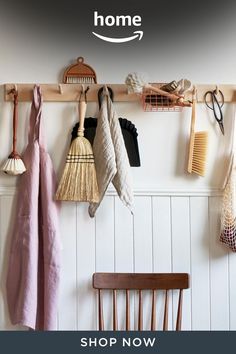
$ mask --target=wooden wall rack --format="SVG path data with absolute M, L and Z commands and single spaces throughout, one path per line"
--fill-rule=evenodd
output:
M 81 84 L 40 84 L 45 102 L 69 102 L 78 101 L 79 99 L 81 88 Z M 204 102 L 204 95 L 206 91 L 216 89 L 217 86 L 224 94 L 225 102 L 236 102 L 236 85 L 224 84 L 226 85 L 204 84 L 196 84 L 195 86 L 197 90 L 197 102 Z M 4 84 L 4 91 L 5 101 L 13 101 L 13 95 L 8 93 L 14 88 L 17 88 L 18 92 L 18 100 L 23 102 L 32 101 L 32 91 L 35 84 L 14 83 Z M 114 102 L 132 102 L 139 101 L 140 97 L 135 94 L 127 94 L 127 86 L 124 84 L 105 84 L 113 90 L 114 94 Z M 97 92 L 104 84 L 85 84 L 85 87 L 89 86 L 90 88 L 87 95 L 88 102 L 97 102 Z M 192 92 L 190 91 L 185 95 L 186 99 L 192 99 Z

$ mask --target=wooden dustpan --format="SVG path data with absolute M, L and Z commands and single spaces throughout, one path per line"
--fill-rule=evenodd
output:
M 96 74 L 93 68 L 84 62 L 84 58 L 83 57 L 79 57 L 76 64 L 71 65 L 65 70 L 63 78 L 63 83 L 72 83 L 78 84 L 76 83 L 87 84 L 92 84 L 97 83 L 97 79 Z

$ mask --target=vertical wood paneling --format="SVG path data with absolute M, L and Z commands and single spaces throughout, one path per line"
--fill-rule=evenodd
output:
M 58 324 L 60 330 L 77 330 L 77 270 L 76 247 L 76 204 L 68 202 L 69 203 L 62 203 L 61 215 L 60 219 L 61 223 L 62 256 L 61 278 L 60 295 L 60 300 L 58 318 Z
M 163 272 L 163 273 L 172 271 L 172 265 L 171 242 L 171 222 L 170 197 L 153 197 L 153 205 L 152 216 L 153 222 L 153 264 L 154 266 L 153 271 L 156 272 Z M 164 307 L 164 303 L 165 299 L 164 292 L 157 292 L 157 329 L 161 330 L 163 326 Z M 170 292 L 169 297 L 170 297 L 169 310 L 169 314 L 168 321 L 170 330 L 172 327 L 172 292 Z
M 77 288 L 78 294 L 77 298 L 78 324 L 77 326 L 78 330 L 91 330 L 96 328 L 96 317 L 97 313 L 96 298 L 96 293 L 92 286 L 92 275 L 95 271 L 95 219 L 88 217 L 88 205 L 82 203 L 77 205 Z M 89 314 L 87 313 L 89 308 Z
M 209 246 L 210 238 L 209 231 L 208 208 L 208 197 L 190 197 L 190 220 L 191 228 L 190 232 L 191 240 L 191 281 L 192 303 L 192 330 L 210 330 L 210 314 L 209 310 L 210 306 L 210 289 L 209 266 Z
M 114 272 L 115 257 L 114 250 L 114 197 L 108 197 L 104 198 L 102 203 L 97 211 L 96 216 L 96 272 Z M 113 326 L 112 319 L 112 296 L 111 292 L 105 292 L 103 297 L 104 311 L 104 325 L 106 330 L 112 330 Z
M 1 196 L 0 199 L 0 329 L 8 330 L 12 330 L 16 329 L 18 330 L 21 328 L 12 326 L 9 320 L 6 299 L 6 291 L 5 287 L 6 281 L 6 274 L 7 270 L 10 244 L 12 235 L 13 219 L 14 210 L 13 209 L 13 196 Z
M 114 272 L 114 197 L 105 197 L 96 214 L 96 272 Z
M 229 330 L 229 300 L 228 257 L 228 249 L 219 242 L 220 228 L 220 216 L 221 198 L 215 197 L 210 198 L 210 211 L 209 215 L 211 240 L 210 245 L 210 265 L 211 287 L 211 330 Z
M 236 300 L 235 302 L 236 296 L 236 254 L 231 251 L 229 251 L 229 299 L 229 314 L 230 318 L 229 319 L 230 330 L 236 330 Z
M 172 197 L 171 200 L 172 227 L 172 242 L 173 272 L 184 272 L 191 273 L 190 258 L 190 229 L 189 206 L 189 197 Z M 191 289 L 187 289 L 184 293 L 183 306 L 183 313 L 182 330 L 191 330 Z M 176 318 L 177 308 L 177 304 L 178 292 L 174 290 L 173 295 L 173 315 L 174 319 Z
M 220 222 L 220 198 L 216 197 L 161 197 L 155 197 L 145 196 L 135 197 L 135 214 L 133 218 L 129 211 L 123 206 L 118 197 L 106 196 L 94 219 L 90 219 L 87 213 L 87 204 L 63 203 L 61 213 L 61 230 L 63 247 L 59 311 L 58 312 L 58 328 L 62 330 L 87 329 L 97 329 L 97 303 L 96 294 L 92 287 L 92 275 L 93 271 L 142 272 L 191 272 L 191 290 L 184 291 L 183 306 L 183 329 L 203 330 L 207 329 L 218 330 L 236 329 L 236 305 L 235 301 L 236 293 L 236 256 L 219 242 Z M 0 196 L 0 308 L 0 329 L 21 329 L 10 324 L 5 301 L 5 280 L 10 240 L 9 238 L 12 218 L 13 196 Z M 150 329 L 151 313 L 151 294 L 143 292 L 143 316 L 144 329 Z M 112 329 L 112 294 L 104 294 L 105 329 Z M 118 320 L 120 329 L 125 329 L 125 294 L 117 294 L 119 316 Z M 138 296 L 131 296 L 130 300 L 131 312 L 131 329 L 137 327 Z M 177 296 L 175 292 L 172 300 L 170 292 L 170 303 L 169 328 L 174 327 L 172 320 L 172 302 L 175 321 L 177 306 Z M 163 295 L 157 294 L 157 326 L 161 330 L 160 315 L 161 307 L 163 303 Z
M 134 270 L 133 238 L 133 217 L 131 213 L 121 202 L 118 197 L 115 197 L 115 272 L 133 272 Z
M 115 205 L 114 203 L 115 211 L 115 271 L 118 272 L 133 272 L 134 270 L 133 238 L 133 217 L 131 213 L 121 202 L 118 197 L 115 197 Z M 125 330 L 126 322 L 125 312 L 126 300 L 126 296 L 125 292 L 117 292 L 117 298 L 119 319 L 119 329 Z M 130 325 L 132 329 L 134 326 L 134 295 L 131 291 L 130 298 Z
M 134 223 L 134 268 L 135 272 L 139 272 L 143 273 L 148 272 L 153 272 L 152 242 L 152 203 L 150 197 L 135 197 Z
M 146 272 L 153 272 L 153 256 L 152 252 L 153 248 L 152 219 L 152 202 L 151 197 L 135 197 L 134 224 L 134 268 L 135 272 L 145 273 Z M 143 292 L 143 314 L 144 312 L 143 321 L 143 327 L 145 330 L 150 329 L 151 300 L 151 292 Z M 137 329 L 138 317 L 137 319 L 138 309 L 138 294 L 136 294 L 135 299 L 135 324 Z
M 3 225 L 2 212 L 0 215 L 0 330 L 6 329 L 5 328 L 5 307 L 6 305 L 4 301 L 4 290 L 5 292 L 4 285 L 4 278 L 5 278 L 4 274 L 6 271 L 5 267 L 6 268 L 7 266 L 4 261 L 4 248 L 6 241 L 4 237 L 3 229 Z M 3 197 L 1 195 L 0 200 L 0 213 L 2 210 L 2 201 Z

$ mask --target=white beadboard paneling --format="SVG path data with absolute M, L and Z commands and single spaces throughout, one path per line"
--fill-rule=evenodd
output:
M 6 290 L 5 286 L 6 282 L 6 276 L 8 265 L 8 261 L 10 248 L 10 244 L 12 235 L 13 222 L 15 201 L 13 196 L 1 196 L 0 199 L 0 330 L 20 330 L 24 329 L 23 326 L 12 326 L 9 319 L 7 306 L 6 299 Z
M 210 289 L 209 266 L 209 245 L 210 239 L 209 230 L 208 207 L 208 197 L 190 197 L 190 220 L 191 228 L 190 232 L 191 238 L 191 281 L 192 303 L 192 330 L 210 330 L 210 314 L 209 310 L 210 306 Z
M 134 241 L 133 236 L 133 217 L 131 213 L 128 208 L 124 206 L 118 197 L 115 197 L 115 206 L 114 204 L 115 210 L 115 272 L 134 272 L 134 265 L 133 244 Z
M 77 270 L 76 247 L 77 243 L 76 238 L 76 204 L 73 202 L 63 202 L 62 205 L 60 220 L 61 220 L 61 237 L 63 249 L 62 250 L 62 261 L 61 276 L 60 297 L 60 301 L 58 317 L 58 325 L 60 330 L 77 330 Z
M 223 245 L 219 242 L 220 228 L 220 215 L 221 199 L 217 197 L 212 197 L 210 200 L 210 211 L 209 215 L 211 240 L 210 245 L 210 268 L 211 290 L 211 330 L 229 330 L 229 300 L 228 257 L 228 249 Z
M 4 300 L 4 296 L 5 286 L 4 281 L 6 269 L 5 269 L 7 266 L 4 261 L 4 252 L 5 242 L 6 242 L 3 235 L 3 221 L 1 215 L 0 217 L 0 330 L 6 329 L 5 328 L 5 309 L 6 305 Z M 0 211 L 2 211 L 2 201 L 3 197 L 1 195 L 0 200 Z
M 1 214 L 0 215 L 0 230 L 1 234 L 0 245 L 0 280 L 1 278 L 0 287 L 0 329 L 11 329 L 10 323 L 8 317 L 6 300 L 5 287 L 7 267 L 7 257 L 9 257 L 9 242 L 7 242 L 7 238 L 11 236 L 8 231 L 9 227 L 10 217 L 10 211 L 12 207 L 12 197 L 1 196 L 0 199 Z
M 229 251 L 229 299 L 229 316 L 230 316 L 229 320 L 230 330 L 236 330 L 236 254 L 231 251 Z
M 96 272 L 114 272 L 114 211 L 114 197 L 105 197 L 103 200 L 96 213 Z
M 134 220 L 134 271 L 138 273 L 153 272 L 152 242 L 152 203 L 150 197 L 135 197 Z
M 77 206 L 77 288 L 78 294 L 77 298 L 78 324 L 77 326 L 78 330 L 91 330 L 96 328 L 97 324 L 96 318 L 97 314 L 96 297 L 96 291 L 92 287 L 92 275 L 95 271 L 95 219 L 88 217 L 88 205 L 83 203 L 78 203 Z M 88 313 L 88 308 L 89 310 L 89 316 Z
M 153 197 L 152 220 L 153 218 L 153 271 L 160 273 L 167 273 L 172 271 L 171 236 L 171 218 L 170 201 L 170 197 Z M 157 297 L 157 329 L 161 330 L 163 327 L 164 305 L 164 292 L 158 292 Z M 169 324 L 169 328 L 173 328 L 172 319 L 172 293 L 170 293 L 169 304 L 169 316 L 168 320 Z
M 151 197 L 135 197 L 134 220 L 134 271 L 137 273 L 145 273 L 153 272 L 153 256 L 152 251 L 153 247 L 152 220 L 152 202 Z M 150 324 L 151 302 L 151 292 L 143 292 L 143 310 L 144 314 L 143 319 L 143 328 L 146 330 L 150 330 Z M 137 316 L 138 310 L 138 295 L 136 292 L 135 301 L 135 324 L 137 327 L 138 320 Z
M 133 242 L 134 242 L 133 235 L 133 217 L 130 211 L 123 204 L 118 197 L 115 197 L 114 211 L 115 225 L 115 272 L 125 272 L 132 273 L 134 270 L 134 265 Z M 118 292 L 117 297 L 118 314 L 119 318 L 118 317 L 119 330 L 125 330 L 125 292 Z M 134 326 L 134 295 L 131 291 L 130 296 L 130 323 L 132 329 Z
M 236 289 L 235 274 L 236 262 L 236 255 L 219 242 L 219 215 L 221 198 L 216 196 L 194 195 L 188 197 L 184 194 L 178 195 L 151 194 L 143 192 L 135 196 L 135 213 L 133 217 L 128 210 L 113 193 L 106 196 L 94 219 L 90 219 L 87 213 L 87 206 L 83 204 L 63 203 L 61 213 L 61 229 L 63 246 L 62 255 L 62 266 L 59 309 L 58 314 L 58 326 L 59 330 L 88 329 L 97 329 L 97 303 L 96 292 L 92 288 L 92 275 L 94 271 L 115 272 L 191 272 L 191 289 L 184 292 L 183 323 L 183 329 L 191 329 L 191 321 L 193 330 L 204 330 L 210 328 L 214 330 L 236 329 L 236 307 L 235 303 Z M 9 236 L 12 225 L 12 212 L 14 191 L 8 188 L 0 194 L 0 257 L 1 283 L 0 306 L 0 329 L 22 329 L 11 325 L 8 317 L 7 308 L 3 297 L 5 290 L 5 280 L 10 240 Z M 112 299 L 111 294 L 104 294 L 104 304 L 105 324 L 107 329 L 112 329 Z M 147 292 L 144 296 L 144 329 L 150 329 L 150 322 L 151 296 Z M 137 329 L 137 319 L 138 297 L 135 293 L 131 299 L 131 322 L 132 328 Z M 118 297 L 118 310 L 123 313 L 119 318 L 119 325 L 121 329 L 125 329 L 125 296 L 122 292 Z M 170 295 L 170 329 L 175 324 L 177 294 L 173 295 L 173 302 Z M 162 328 L 162 313 L 163 296 L 160 292 L 157 296 L 157 309 L 158 329 Z M 173 305 L 173 325 L 172 322 L 172 301 Z
M 172 256 L 173 272 L 179 272 L 190 273 L 191 269 L 190 264 L 190 229 L 189 206 L 189 198 L 185 197 L 172 197 L 171 200 L 172 229 Z M 191 330 L 191 289 L 184 290 L 183 315 L 182 330 Z M 178 292 L 173 290 L 173 315 L 174 319 L 176 318 L 177 308 L 177 298 Z
M 96 227 L 96 272 L 114 272 L 115 259 L 114 248 L 114 196 L 105 196 L 100 206 L 96 213 L 96 221 L 95 219 Z M 111 292 L 104 291 L 103 297 L 104 309 L 104 323 L 105 329 L 110 330 L 112 329 L 112 296 Z

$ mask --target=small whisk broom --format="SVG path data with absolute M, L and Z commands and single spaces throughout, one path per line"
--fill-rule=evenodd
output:
M 12 89 L 10 93 L 13 94 L 14 99 L 13 120 L 13 149 L 11 153 L 8 157 L 8 159 L 7 159 L 2 167 L 2 169 L 6 174 L 14 176 L 22 174 L 26 171 L 26 168 L 23 161 L 20 156 L 16 149 L 17 141 L 17 133 L 18 113 L 18 93 L 16 89 Z
M 84 136 L 84 122 L 87 104 L 86 99 L 86 91 L 85 93 L 85 100 L 79 102 L 79 121 L 78 136 L 72 141 L 69 152 L 67 156 L 66 163 L 56 194 L 56 199 L 58 200 L 86 202 L 99 202 L 99 197 L 97 181 L 95 168 L 94 157 L 91 144 Z
M 194 173 L 204 177 L 205 174 L 206 166 L 206 162 L 208 146 L 208 133 L 207 131 L 203 131 L 195 132 L 196 109 L 196 89 L 194 89 L 193 96 L 192 110 L 191 125 L 190 135 L 189 150 L 188 167 L 187 169 L 188 173 Z

